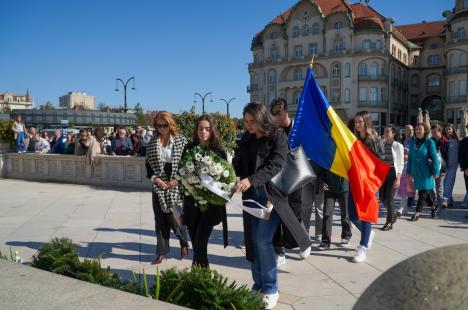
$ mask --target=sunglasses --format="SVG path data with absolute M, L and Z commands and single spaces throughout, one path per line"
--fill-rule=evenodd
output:
M 157 128 L 167 128 L 170 126 L 167 124 L 157 124 Z

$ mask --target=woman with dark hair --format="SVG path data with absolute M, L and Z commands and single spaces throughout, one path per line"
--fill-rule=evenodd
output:
M 211 205 L 207 204 L 207 210 L 203 211 L 195 205 L 195 199 L 191 196 L 184 195 L 183 204 L 183 224 L 187 226 L 193 249 L 193 261 L 192 265 L 209 268 L 208 255 L 208 242 L 214 226 L 222 222 L 223 226 L 223 231 L 224 247 L 228 246 L 226 206 Z M 219 156 L 227 161 L 227 156 L 225 151 L 222 147 L 219 140 L 219 134 L 215 121 L 208 115 L 203 115 L 197 119 L 193 133 L 193 142 L 187 145 L 183 153 L 192 149 L 199 145 L 201 145 L 213 151 Z
M 160 264 L 166 257 L 170 251 L 169 241 L 171 228 L 179 239 L 182 259 L 188 256 L 188 246 L 186 234 L 186 228 L 180 223 L 180 219 L 178 215 L 180 207 L 182 203 L 178 183 L 175 177 L 183 151 L 187 143 L 187 139 L 178 133 L 175 121 L 170 113 L 163 111 L 157 114 L 154 120 L 154 125 L 156 131 L 154 136 L 147 146 L 146 161 L 147 177 L 152 180 L 153 186 L 152 199 L 155 222 L 155 226 L 157 241 L 156 258 L 151 264 Z
M 446 124 L 445 131 L 448 141 L 447 159 L 446 166 L 446 173 L 443 186 L 444 190 L 443 196 L 444 198 L 443 207 L 452 207 L 454 202 L 453 199 L 453 195 L 452 195 L 457 173 L 458 163 L 458 156 L 459 138 L 456 131 L 454 124 Z
M 13 124 L 12 128 L 14 133 L 14 137 L 16 141 L 16 149 L 18 153 L 22 153 L 26 152 L 27 144 L 25 144 L 25 140 L 26 128 L 24 123 L 22 119 L 22 116 L 18 115 L 13 123 Z
M 244 236 L 247 258 L 251 263 L 251 268 L 253 280 L 253 290 L 261 292 L 267 309 L 272 309 L 276 304 L 279 297 L 277 279 L 277 270 L 276 257 L 273 244 L 273 238 L 280 223 L 279 210 L 291 210 L 292 216 L 298 222 L 288 204 L 287 197 L 283 195 L 274 187 L 270 181 L 274 176 L 280 172 L 285 162 L 288 151 L 287 137 L 284 131 L 280 128 L 268 109 L 265 105 L 257 103 L 249 103 L 243 111 L 244 120 L 247 131 L 239 143 L 233 162 L 237 176 L 241 179 L 238 183 L 236 189 L 242 192 L 242 200 L 252 199 L 265 206 L 270 202 L 274 207 L 271 212 L 269 220 L 259 219 L 244 212 L 243 216 L 244 222 Z M 285 218 L 280 218 L 286 223 Z
M 431 217 L 435 217 L 435 196 L 434 189 L 435 185 L 434 178 L 437 178 L 440 172 L 440 163 L 434 140 L 428 138 L 429 128 L 423 123 L 417 124 L 415 129 L 416 133 L 416 140 L 411 141 L 409 145 L 409 154 L 407 168 L 407 172 L 408 178 L 413 178 L 415 188 L 418 192 L 418 200 L 415 214 L 412 216 L 411 221 L 416 221 L 418 220 L 423 207 L 423 203 L 426 202 L 431 208 Z
M 373 240 L 375 236 L 375 232 L 373 231 L 371 222 L 359 220 L 351 191 L 349 192 L 348 207 L 349 215 L 351 220 L 361 233 L 360 245 L 358 245 L 356 254 L 352 261 L 358 263 L 363 262 L 367 259 L 367 252 L 372 246 Z M 378 148 L 380 141 L 373 128 L 372 120 L 368 111 L 361 111 L 356 114 L 354 118 L 354 133 L 358 138 L 376 157 L 379 153 Z

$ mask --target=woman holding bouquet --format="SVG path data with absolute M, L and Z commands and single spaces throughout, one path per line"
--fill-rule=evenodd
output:
M 146 161 L 147 177 L 151 179 L 153 186 L 152 198 L 155 221 L 157 243 L 156 258 L 151 264 L 160 264 L 166 257 L 170 250 L 169 242 L 171 227 L 179 240 L 181 248 L 181 258 L 188 257 L 188 246 L 185 227 L 180 222 L 178 209 L 181 205 L 181 195 L 178 187 L 178 183 L 175 177 L 182 154 L 187 142 L 186 138 L 178 134 L 176 123 L 170 113 L 163 111 L 158 113 L 154 120 L 154 127 L 157 129 L 155 135 L 149 143 L 147 148 Z
M 226 206 L 209 204 L 205 205 L 203 209 L 196 205 L 196 199 L 186 191 L 183 202 L 183 223 L 187 226 L 193 248 L 193 265 L 208 268 L 209 266 L 207 249 L 210 236 L 214 226 L 222 222 L 223 226 L 223 231 L 224 247 L 228 246 L 227 235 L 227 223 Z M 186 146 L 183 157 L 187 151 L 191 150 L 200 145 L 212 151 L 224 160 L 227 160 L 227 156 L 219 141 L 219 134 L 216 124 L 209 115 L 203 115 L 196 121 L 193 136 L 193 142 Z
M 287 135 L 279 126 L 265 105 L 257 103 L 249 103 L 243 110 L 245 124 L 248 131 L 239 143 L 233 163 L 237 175 L 241 179 L 237 186 L 237 190 L 242 192 L 242 200 L 252 199 L 265 206 L 269 200 L 274 207 L 268 220 L 257 218 L 244 212 L 244 235 L 247 259 L 251 262 L 251 268 L 253 280 L 253 290 L 261 292 L 267 309 L 274 308 L 279 298 L 277 276 L 276 256 L 273 245 L 273 238 L 280 223 L 280 218 L 276 210 L 278 208 L 289 208 L 287 197 L 281 194 L 270 182 L 273 177 L 280 172 L 285 162 L 288 151 Z

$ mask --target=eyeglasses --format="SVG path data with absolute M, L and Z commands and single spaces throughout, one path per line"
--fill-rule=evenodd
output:
M 157 124 L 157 128 L 167 128 L 170 126 L 167 124 Z

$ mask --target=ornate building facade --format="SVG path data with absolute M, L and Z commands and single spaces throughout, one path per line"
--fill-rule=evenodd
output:
M 23 109 L 31 109 L 32 106 L 29 92 L 28 89 L 24 95 L 20 95 L 9 92 L 11 91 L 7 91 L 4 93 L 0 93 L 0 111 L 8 110 Z
M 346 0 L 302 0 L 266 25 L 262 31 L 256 34 L 252 42 L 253 62 L 249 64 L 250 84 L 247 89 L 253 101 L 269 103 L 276 97 L 283 97 L 289 102 L 293 115 L 300 100 L 306 69 L 314 57 L 314 74 L 327 97 L 339 115 L 344 119 L 348 118 L 358 111 L 365 109 L 370 112 L 375 125 L 383 126 L 389 123 L 402 125 L 410 121 L 414 123 L 418 108 L 429 109 L 431 117 L 443 120 L 450 120 L 448 99 L 446 90 L 449 86 L 447 81 L 446 42 L 446 21 L 397 26 L 393 19 L 385 17 L 365 3 L 351 3 Z

